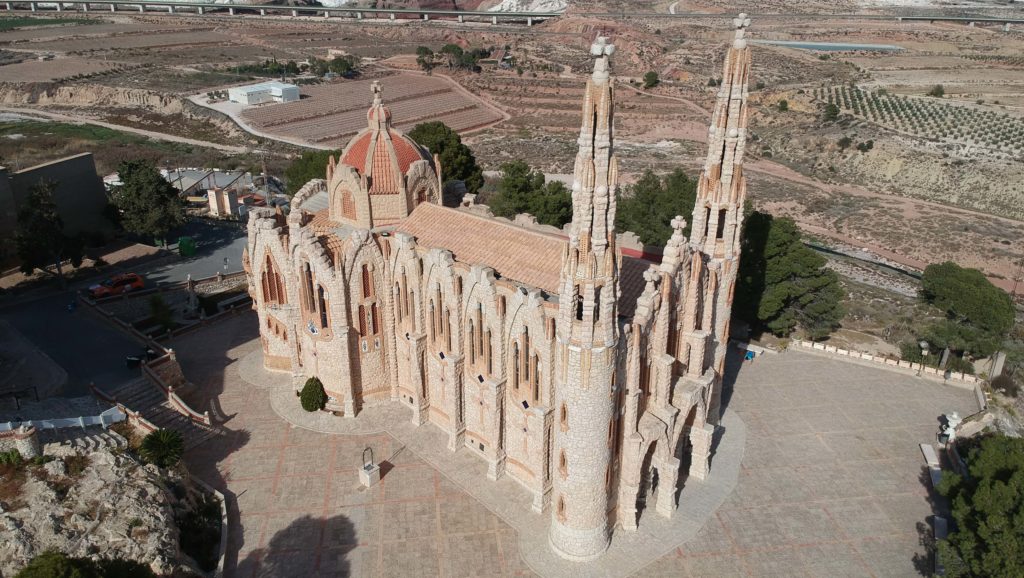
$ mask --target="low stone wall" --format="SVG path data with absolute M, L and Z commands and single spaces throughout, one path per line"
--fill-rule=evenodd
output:
M 13 449 L 18 451 L 24 459 L 31 459 L 41 455 L 41 447 L 38 438 L 38 433 L 36 428 L 31 426 L 27 428 L 23 426 L 17 429 L 0 432 L 0 452 L 6 452 Z
M 919 375 L 926 378 L 944 382 L 967 388 L 972 388 L 983 381 L 978 378 L 969 374 L 953 372 L 946 373 L 936 368 L 917 363 L 882 356 L 878 356 L 839 348 L 825 344 L 794 339 L 789 345 L 836 356 L 865 361 L 891 369 L 902 370 L 903 373 Z
M 227 511 L 227 503 L 224 494 L 214 488 L 199 478 L 190 474 L 191 480 L 208 492 L 213 494 L 218 499 L 220 504 L 221 528 L 218 555 L 218 563 L 213 573 L 214 578 L 221 578 L 224 574 L 224 566 L 229 534 L 229 519 Z

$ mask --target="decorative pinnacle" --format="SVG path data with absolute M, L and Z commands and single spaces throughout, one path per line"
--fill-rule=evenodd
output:
M 594 70 L 593 75 L 594 80 L 603 81 L 607 79 L 609 75 L 608 70 L 608 57 L 614 54 L 615 48 L 614 44 L 609 43 L 607 37 L 602 36 L 598 36 L 591 46 L 590 55 L 595 58 Z
M 687 227 L 687 221 L 681 216 L 677 216 L 672 219 L 670 223 L 673 229 L 677 231 L 681 231 Z
M 382 85 L 376 80 L 371 83 L 371 91 L 373 94 L 373 104 L 376 106 L 382 104 Z
M 653 269 L 648 269 L 644 272 L 643 276 L 649 288 L 655 283 L 661 278 L 660 274 Z
M 746 28 L 750 27 L 751 21 L 746 13 L 740 13 L 737 17 L 733 19 L 733 25 L 736 30 L 735 34 L 734 47 L 738 49 L 742 49 L 746 47 L 746 42 L 744 37 Z

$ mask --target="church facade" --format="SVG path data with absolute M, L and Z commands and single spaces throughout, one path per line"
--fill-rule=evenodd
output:
M 573 220 L 562 236 L 489 217 L 479 210 L 441 206 L 442 167 L 426 150 L 392 127 L 390 113 L 376 84 L 367 125 L 328 166 L 324 179 L 311 181 L 295 195 L 289 215 L 262 208 L 251 213 L 244 263 L 259 320 L 265 367 L 291 373 L 295 385 L 314 375 L 322 381 L 329 397 L 327 408 L 347 418 L 374 404 L 399 403 L 408 407 L 414 423 L 446 432 L 450 451 L 472 451 L 488 464 L 489 478 L 511 477 L 533 496 L 533 510 L 551 517 L 550 546 L 571 560 L 590 560 L 603 554 L 614 530 L 634 531 L 644 515 L 672 516 L 683 481 L 707 477 L 713 435 L 718 422 L 732 299 L 738 265 L 745 184 L 742 167 L 746 130 L 750 54 L 743 36 L 749 20 L 735 19 L 736 37 L 726 56 L 689 236 L 684 236 L 686 221 L 680 216 L 659 263 L 618 248 L 614 222 L 619 168 L 614 152 L 614 83 L 608 66 L 614 47 L 601 38 L 591 47 L 595 70 L 587 82 L 572 191 Z

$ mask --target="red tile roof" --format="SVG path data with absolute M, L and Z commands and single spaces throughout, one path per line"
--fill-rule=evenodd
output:
M 398 162 L 397 170 L 392 162 L 388 144 L 389 140 L 381 137 L 379 131 L 368 129 L 353 138 L 345 149 L 340 162 L 354 168 L 362 175 L 371 177 L 370 194 L 393 194 L 398 192 L 403 178 L 413 163 L 420 160 L 431 160 L 430 155 L 405 135 L 395 129 L 389 129 L 390 143 Z M 367 162 L 367 153 L 372 143 L 374 150 L 368 166 Z
M 567 240 L 563 237 L 543 233 L 502 221 L 429 203 L 419 204 L 409 217 L 397 224 L 396 230 L 413 235 L 421 246 L 450 250 L 458 261 L 469 264 L 479 264 L 492 268 L 502 277 L 558 295 L 562 256 Z M 620 279 L 620 294 L 619 314 L 631 318 L 634 312 L 636 300 L 644 290 L 643 272 L 653 264 L 648 261 L 624 256 Z

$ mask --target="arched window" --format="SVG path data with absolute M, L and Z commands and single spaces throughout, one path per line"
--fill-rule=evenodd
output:
M 520 379 L 520 359 L 519 346 L 517 342 L 513 342 L 512 363 L 512 382 L 514 390 L 518 390 Z
M 364 263 L 361 270 L 362 276 L 362 296 L 366 298 L 373 296 L 373 288 L 372 277 L 368 265 Z
M 532 387 L 532 395 L 534 403 L 539 403 L 540 394 L 539 391 L 539 361 L 538 357 L 535 353 L 532 357 L 531 383 Z
M 378 306 L 376 302 L 371 304 L 371 322 L 372 334 L 376 335 L 380 333 L 380 318 Z
M 483 347 L 483 355 L 485 360 L 487 373 L 489 375 L 493 374 L 492 354 L 491 343 L 491 331 L 487 330 L 485 333 L 485 337 Z
M 474 343 L 475 335 L 475 322 L 471 320 L 468 330 L 468 338 L 470 343 L 469 352 L 469 361 L 471 365 L 476 364 L 476 348 Z
M 309 263 L 304 263 L 304 270 L 305 306 L 307 312 L 315 312 L 316 310 L 312 271 Z
M 358 310 L 359 335 L 366 336 L 367 334 L 366 313 L 364 305 L 359 305 Z
M 318 306 L 321 328 L 326 328 L 328 325 L 328 316 L 325 292 L 323 286 L 317 285 Z

